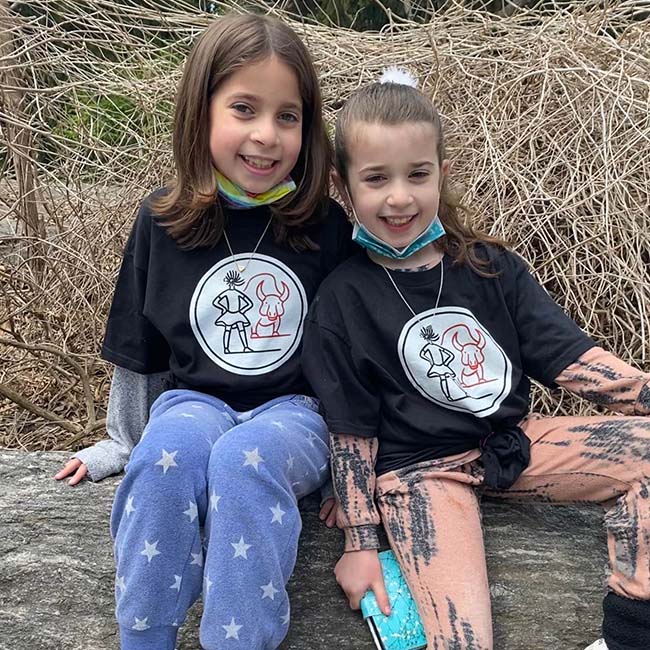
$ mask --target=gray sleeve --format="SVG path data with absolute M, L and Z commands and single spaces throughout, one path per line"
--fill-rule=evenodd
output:
M 164 389 L 164 383 L 167 373 L 160 373 L 143 375 L 116 365 L 113 375 L 109 397 L 106 428 L 109 439 L 101 441 L 72 455 L 88 467 L 88 478 L 92 481 L 98 481 L 110 475 L 120 473 L 126 464 L 133 448 L 138 441 L 147 422 L 151 405 Z

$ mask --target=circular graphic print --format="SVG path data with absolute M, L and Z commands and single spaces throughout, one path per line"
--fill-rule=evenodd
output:
M 250 253 L 236 255 L 221 261 L 206 272 L 197 285 L 190 304 L 190 321 L 194 335 L 205 353 L 220 367 L 238 375 L 258 375 L 270 372 L 281 366 L 297 350 L 302 334 L 303 321 L 307 310 L 306 294 L 300 280 L 288 267 L 272 257 L 256 254 L 251 258 Z
M 512 378 L 512 365 L 505 353 L 487 330 L 476 319 L 470 311 L 460 307 L 444 307 L 423 312 L 408 321 L 402 330 L 398 342 L 398 354 L 407 377 L 424 397 L 446 408 L 459 411 L 468 411 L 479 417 L 486 417 L 497 411 L 510 390 Z

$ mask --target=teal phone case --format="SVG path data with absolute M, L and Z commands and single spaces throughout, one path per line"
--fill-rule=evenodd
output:
M 362 614 L 369 626 L 378 650 L 415 650 L 426 647 L 426 640 L 423 627 L 416 606 L 398 563 L 392 551 L 384 551 L 379 554 L 383 572 L 384 580 L 391 607 L 391 616 L 385 616 L 380 610 L 373 592 L 369 590 L 360 602 Z

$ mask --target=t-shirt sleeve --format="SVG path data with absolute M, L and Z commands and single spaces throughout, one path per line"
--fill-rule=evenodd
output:
M 349 344 L 338 332 L 318 321 L 318 315 L 322 309 L 327 310 L 328 306 L 317 300 L 305 323 L 302 357 L 303 371 L 319 400 L 329 429 L 332 433 L 348 434 L 364 437 L 373 437 L 377 435 L 379 421 L 380 401 L 375 391 L 356 366 L 353 353 Z
M 341 263 L 347 259 L 354 253 L 358 251 L 358 247 L 352 240 L 352 226 L 343 208 L 334 200 L 330 198 L 322 245 L 323 251 L 322 257 L 324 270 L 324 275 L 327 275 Z
M 116 365 L 141 374 L 151 374 L 168 370 L 170 352 L 166 340 L 144 314 L 144 308 L 147 290 L 147 273 L 150 251 L 152 218 L 146 206 L 143 205 L 127 242 L 116 285 L 101 353 L 102 358 Z
M 563 310 L 531 274 L 523 260 L 514 254 L 506 252 L 503 257 L 505 261 L 504 276 L 502 280 L 506 293 L 511 293 L 509 304 L 519 338 L 519 344 L 524 373 L 528 376 L 549 387 L 553 387 L 555 378 L 569 365 L 574 362 L 585 352 L 596 344 Z

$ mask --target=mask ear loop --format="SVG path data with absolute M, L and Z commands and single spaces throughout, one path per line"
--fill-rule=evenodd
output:
M 344 186 L 345 196 L 343 197 L 350 209 L 352 213 L 353 218 L 357 226 L 361 227 L 361 223 L 359 220 L 355 209 L 354 204 L 351 198 L 351 193 L 346 183 Z

